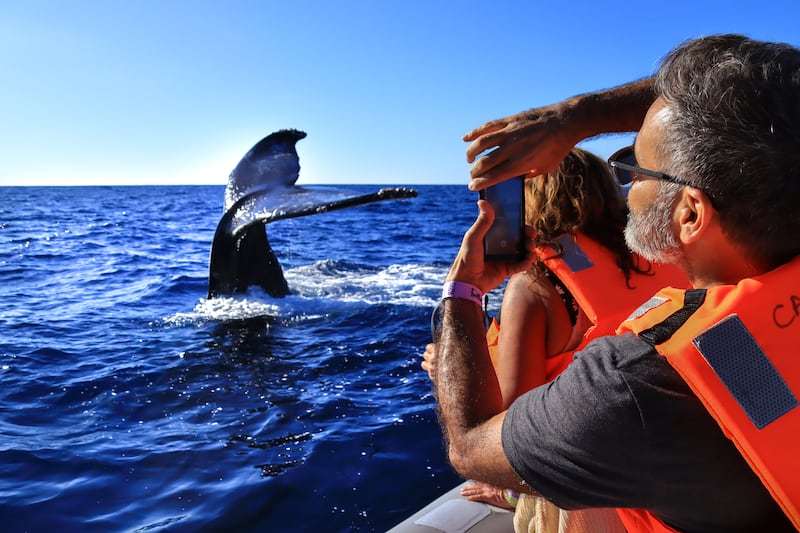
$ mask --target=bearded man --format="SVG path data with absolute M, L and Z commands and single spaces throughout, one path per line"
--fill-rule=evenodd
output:
M 501 284 L 508 275 L 529 268 L 533 255 L 517 263 L 483 262 L 482 239 L 495 217 L 489 204 L 479 200 L 479 217 L 467 233 L 447 276 L 443 294 L 434 385 L 449 461 L 463 477 L 542 495 L 563 509 L 616 507 L 629 531 L 793 531 L 800 526 L 800 455 L 790 447 L 800 433 L 800 257 L 800 50 L 786 44 L 755 41 L 739 35 L 718 35 L 687 41 L 669 53 L 653 78 L 490 122 L 466 134 L 468 161 L 491 147 L 496 149 L 473 164 L 471 188 L 479 189 L 517 174 L 548 172 L 581 139 L 605 132 L 638 131 L 634 146 L 619 151 L 608 160 L 621 182 L 631 182 L 626 238 L 632 250 L 653 261 L 678 264 L 691 280 L 693 290 L 664 289 L 621 326 L 616 336 L 598 339 L 588 345 L 556 380 L 524 394 L 505 412 L 484 337 L 480 295 Z

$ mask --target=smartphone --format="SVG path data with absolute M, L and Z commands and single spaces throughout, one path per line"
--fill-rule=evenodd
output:
M 525 243 L 525 211 L 524 176 L 517 176 L 481 190 L 480 197 L 491 203 L 495 213 L 495 220 L 484 238 L 484 260 L 506 260 L 519 259 L 524 256 L 526 250 Z

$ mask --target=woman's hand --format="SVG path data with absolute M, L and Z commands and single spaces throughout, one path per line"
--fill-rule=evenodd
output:
M 436 361 L 436 343 L 429 343 L 426 347 L 425 352 L 422 354 L 423 360 L 421 364 L 421 367 L 428 372 L 429 377 L 432 381 L 435 379 Z
M 463 238 L 461 246 L 447 276 L 445 281 L 458 281 L 467 283 L 477 287 L 483 294 L 498 286 L 508 277 L 512 274 L 529 269 L 534 259 L 534 246 L 530 227 L 526 231 L 526 245 L 528 252 L 522 260 L 509 262 L 499 261 L 484 262 L 483 239 L 494 221 L 494 212 L 490 203 L 481 199 L 478 203 L 479 213 L 475 223 L 468 229 Z
M 510 509 L 515 509 L 506 499 L 504 494 L 504 490 L 489 484 L 480 482 L 473 482 L 462 488 L 460 492 L 463 497 L 470 501 L 475 501 L 487 503 L 501 508 Z

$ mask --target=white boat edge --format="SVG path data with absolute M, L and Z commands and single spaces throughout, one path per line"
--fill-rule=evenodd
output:
M 514 533 L 513 519 L 514 512 L 480 502 L 470 502 L 460 495 L 460 489 L 471 481 L 466 481 L 445 493 L 402 522 L 390 529 L 387 533 L 432 533 L 436 532 L 447 533 Z

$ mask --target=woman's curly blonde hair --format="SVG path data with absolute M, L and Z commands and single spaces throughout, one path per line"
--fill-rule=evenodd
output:
M 631 272 L 647 273 L 651 267 L 641 268 L 629 251 L 623 234 L 628 212 L 626 202 L 619 190 L 619 186 L 605 161 L 590 152 L 576 147 L 571 151 L 553 172 L 533 177 L 526 178 L 526 221 L 536 232 L 536 245 L 549 246 L 555 250 L 554 257 L 560 257 L 564 251 L 556 239 L 565 233 L 572 235 L 580 231 L 612 251 L 629 285 Z M 544 262 L 537 260 L 530 274 L 537 276 L 545 270 Z

